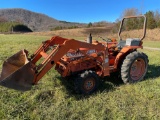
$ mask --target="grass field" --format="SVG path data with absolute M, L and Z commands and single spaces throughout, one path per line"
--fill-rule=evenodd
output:
M 31 91 L 21 92 L 10 89 L 5 88 L 0 86 L 0 119 L 13 120 L 58 120 L 62 120 L 66 119 L 73 120 L 105 120 L 109 119 L 118 120 L 132 120 L 130 119 L 137 120 L 152 120 L 150 119 L 156 120 L 160 119 L 160 61 L 160 55 L 159 51 L 147 50 L 143 49 L 142 51 L 148 55 L 149 59 L 149 65 L 147 74 L 144 81 L 134 84 L 128 85 L 130 84 L 125 85 L 113 75 L 110 77 L 106 77 L 103 79 L 104 81 L 101 85 L 99 91 L 92 95 L 86 96 L 75 94 L 72 88 L 68 82 L 63 80 L 57 72 L 52 68 L 40 81 L 38 85 L 34 86 Z M 4 59 L 5 60 L 8 57 L 22 49 L 27 49 L 31 54 L 36 50 L 43 40 L 49 39 L 52 36 L 20 35 L 0 35 L 0 69 Z M 149 41 L 144 41 L 144 46 L 152 47 L 156 47 L 160 48 L 159 42 Z

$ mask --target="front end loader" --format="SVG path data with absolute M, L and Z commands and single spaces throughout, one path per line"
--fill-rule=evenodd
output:
M 116 42 L 115 40 L 105 41 L 92 41 L 91 36 L 87 42 L 79 41 L 72 39 L 68 39 L 57 36 L 53 37 L 49 40 L 44 41 L 39 47 L 33 54 L 29 56 L 29 52 L 26 50 L 22 50 L 12 56 L 4 61 L 0 78 L 0 85 L 10 88 L 18 90 L 25 91 L 30 90 L 33 85 L 37 84 L 40 79 L 52 68 L 55 66 L 55 68 L 60 75 L 65 78 L 70 78 L 74 80 L 75 86 L 75 91 L 79 93 L 90 94 L 94 92 L 98 87 L 100 81 L 100 77 L 110 76 L 110 74 L 115 72 L 119 72 L 122 79 L 125 83 L 134 83 L 142 80 L 146 74 L 148 65 L 148 58 L 146 54 L 137 51 L 138 48 L 143 48 L 142 44 L 142 40 L 144 39 L 146 31 L 146 16 L 134 16 L 132 17 L 127 17 L 122 20 L 119 32 L 119 37 L 120 41 Z M 122 40 L 121 35 L 122 26 L 125 19 L 133 18 L 137 18 L 140 17 L 144 18 L 143 33 L 144 33 L 142 38 L 129 38 L 125 40 Z M 41 58 L 43 58 L 41 62 L 40 61 Z

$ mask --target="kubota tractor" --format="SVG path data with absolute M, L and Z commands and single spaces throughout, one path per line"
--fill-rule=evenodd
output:
M 143 38 L 129 38 L 125 40 L 122 40 L 120 34 L 121 36 L 122 27 L 124 19 L 133 18 L 138 18 L 134 16 L 132 17 L 127 17 L 122 20 L 119 32 L 119 36 L 120 42 L 110 41 L 102 41 L 104 42 L 97 41 L 93 41 L 89 38 L 87 42 L 74 40 L 75 39 L 68 39 L 57 36 L 53 37 L 49 40 L 44 41 L 37 50 L 33 53 L 30 57 L 27 50 L 22 50 L 12 56 L 5 61 L 4 61 L 0 78 L 0 85 L 18 90 L 26 91 L 31 89 L 32 85 L 37 84 L 40 79 L 52 68 L 55 66 L 55 68 L 61 76 L 65 78 L 69 77 L 74 80 L 75 86 L 75 90 L 81 93 L 86 94 L 90 94 L 95 91 L 98 87 L 99 83 L 101 77 L 110 76 L 111 73 L 118 71 L 124 83 L 134 83 L 142 80 L 147 72 L 148 63 L 148 59 L 147 55 L 142 52 L 137 51 L 138 48 L 143 48 L 142 44 L 142 40 L 144 39 L 146 31 L 146 16 L 138 16 L 144 18 L 143 33 Z M 42 58 L 43 58 L 42 62 L 37 62 Z

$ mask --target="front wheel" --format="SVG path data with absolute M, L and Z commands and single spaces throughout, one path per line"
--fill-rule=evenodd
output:
M 141 52 L 139 52 L 135 51 L 127 55 L 121 67 L 121 77 L 124 83 L 133 83 L 138 82 L 142 80 L 146 74 L 148 66 L 148 56 L 145 54 Z
M 95 91 L 96 91 L 99 85 L 99 76 L 94 72 L 90 70 L 91 71 L 86 71 L 83 73 L 82 73 L 75 78 L 75 89 L 77 93 L 86 94 L 91 94 Z

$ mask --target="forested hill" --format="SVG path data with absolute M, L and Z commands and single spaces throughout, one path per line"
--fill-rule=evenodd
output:
M 23 24 L 27 26 L 33 31 L 47 31 L 55 28 L 59 26 L 68 27 L 80 26 L 84 24 L 75 23 L 71 22 L 61 21 L 55 19 L 43 14 L 39 13 L 37 13 L 23 9 L 0 9 L 0 22 L 6 21 L 11 22 L 17 22 Z

